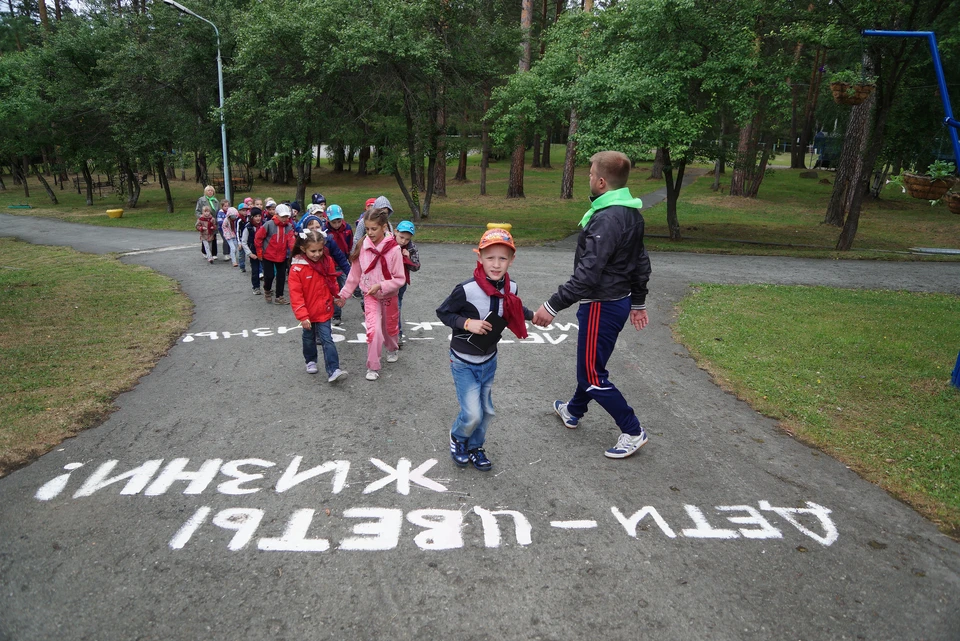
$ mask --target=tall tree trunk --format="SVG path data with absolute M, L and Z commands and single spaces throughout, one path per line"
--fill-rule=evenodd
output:
M 40 171 L 35 163 L 31 164 L 31 168 L 45 190 L 53 205 L 58 204 L 58 200 L 54 192 L 46 179 Z
M 368 165 L 370 157 L 370 145 L 365 144 L 360 147 L 358 155 L 358 169 L 357 176 L 368 176 Z
M 174 211 L 174 204 L 169 184 L 169 177 L 166 169 L 163 155 L 159 155 L 157 159 L 157 168 L 158 166 L 157 176 L 164 190 L 166 205 L 166 210 L 168 214 L 172 214 Z
M 852 108 L 834 181 L 834 186 L 823 223 L 834 226 L 842 227 L 859 190 L 865 150 L 867 149 L 870 114 L 876 97 L 872 94 L 867 100 Z
M 685 162 L 683 159 L 678 165 L 676 178 L 674 180 L 673 169 L 668 148 L 663 148 L 664 167 L 663 172 L 665 180 L 667 193 L 666 207 L 667 211 L 667 221 L 670 239 L 674 241 L 678 241 L 682 240 L 681 230 L 678 219 L 677 210 L 677 204 L 679 195 L 682 185 L 682 181 L 685 170 Z
M 294 169 L 297 181 L 295 200 L 302 205 L 305 201 L 306 181 L 307 177 L 308 167 L 311 163 L 311 159 L 309 155 L 300 149 L 294 149 Z
M 134 171 L 133 167 L 129 161 L 124 161 L 121 165 L 121 170 L 125 172 L 127 184 L 129 188 L 127 202 L 127 206 L 132 209 L 136 208 L 140 193 L 140 186 L 139 181 Z
M 534 136 L 533 147 L 532 145 L 533 153 L 531 168 L 541 168 L 541 162 L 540 158 L 541 152 L 541 135 L 538 131 Z
M 753 174 L 752 180 L 749 186 L 745 191 L 745 196 L 753 198 L 756 197 L 761 183 L 765 175 L 767 165 L 769 156 L 769 146 L 765 144 L 761 155 L 761 159 L 758 168 Z
M 663 180 L 664 155 L 664 147 L 658 147 L 655 156 L 651 171 L 650 179 Z
M 457 172 L 456 173 L 454 180 L 458 182 L 467 182 L 467 167 L 469 142 L 467 134 L 466 120 L 460 132 L 460 148 Z
M 542 168 L 548 169 L 552 169 L 551 162 L 551 150 L 552 128 L 548 126 L 545 132 L 545 136 L 543 142 L 543 148 L 541 158 L 541 162 Z
M 51 27 L 48 15 L 47 8 L 45 0 L 39 0 L 37 4 L 38 8 L 39 16 L 41 24 L 44 30 L 49 33 L 51 31 Z
M 525 198 L 523 185 L 525 158 L 525 123 L 521 123 L 521 128 L 515 140 L 514 150 L 512 155 L 509 181 L 507 193 L 507 198 Z M 519 62 L 519 73 L 529 72 L 531 65 L 531 34 L 533 15 L 533 0 L 522 0 L 521 12 L 522 56 Z
M 578 127 L 578 118 L 576 108 L 571 108 L 567 142 L 561 184 L 561 199 L 573 199 L 573 194 L 576 152 L 576 144 L 575 137 Z
M 84 179 L 86 191 L 86 205 L 91 207 L 94 203 L 93 198 L 93 178 L 88 164 L 86 160 L 84 160 L 81 165 L 81 169 Z
M 206 152 L 202 150 L 196 154 L 196 161 L 197 181 L 202 185 L 206 186 L 210 184 L 207 165 Z
M 491 146 L 489 124 L 485 118 L 490 106 L 490 100 L 491 92 L 489 83 L 484 83 L 484 95 L 483 110 L 484 116 L 481 127 L 481 152 L 480 171 L 481 175 L 480 182 L 480 195 L 486 195 L 486 182 Z
M 25 198 L 29 198 L 30 196 L 28 181 L 29 169 L 29 159 L 25 154 L 22 158 L 22 167 L 20 171 L 21 176 L 25 194 Z
M 747 182 L 752 176 L 756 161 L 755 130 L 759 117 L 756 116 L 741 128 L 736 159 L 734 163 L 734 168 L 729 195 L 745 197 Z
M 393 175 L 404 197 L 413 216 L 414 222 L 419 222 L 420 218 L 420 204 L 418 196 L 415 190 L 411 193 L 404 182 L 403 177 L 398 167 L 395 167 Z
M 337 140 L 334 144 L 333 173 L 339 174 L 344 172 L 345 152 L 344 142 L 341 140 Z
M 436 147 L 436 154 L 431 158 L 434 165 L 433 194 L 442 197 L 446 197 L 446 155 L 447 151 L 446 128 L 446 107 L 443 101 L 443 92 L 442 87 L 438 92 L 439 105 L 436 114 Z M 428 175 L 428 185 L 431 179 Z M 430 209 L 425 205 L 424 210 Z M 428 165 L 428 174 L 430 170 Z
M 798 169 L 806 168 L 805 160 L 807 147 L 812 139 L 815 116 L 815 110 L 819 95 L 819 91 L 822 80 L 822 69 L 826 61 L 826 50 L 821 47 L 817 47 L 807 91 L 803 117 L 799 124 L 799 131 L 792 134 L 791 168 Z

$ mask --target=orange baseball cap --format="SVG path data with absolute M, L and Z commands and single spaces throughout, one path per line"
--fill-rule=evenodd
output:
M 502 228 L 493 228 L 486 231 L 481 238 L 477 249 L 478 253 L 482 249 L 499 244 L 506 245 L 516 252 L 516 248 L 510 232 Z

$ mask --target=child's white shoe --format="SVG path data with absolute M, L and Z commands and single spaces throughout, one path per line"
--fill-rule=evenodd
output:
M 336 369 L 329 377 L 327 382 L 332 383 L 343 378 L 347 376 L 347 371 L 339 369 Z
M 398 361 L 399 355 L 398 351 L 387 351 L 386 361 L 389 363 L 393 363 Z
M 368 369 L 365 378 L 369 381 L 376 381 L 379 377 L 379 372 L 375 370 Z

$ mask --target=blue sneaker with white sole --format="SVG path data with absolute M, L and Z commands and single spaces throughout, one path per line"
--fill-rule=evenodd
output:
M 633 435 L 621 433 L 615 446 L 605 451 L 604 455 L 609 458 L 619 459 L 629 457 L 647 443 L 648 439 L 646 432 L 642 427 L 640 435 Z
M 562 421 L 565 426 L 570 429 L 575 429 L 578 427 L 580 419 L 571 415 L 567 409 L 568 404 L 559 400 L 555 400 L 554 407 L 555 411 Z
M 450 438 L 450 449 L 451 457 L 455 464 L 460 467 L 464 467 L 468 465 L 470 461 L 470 457 L 465 442 L 461 442 L 459 441 L 451 435 Z
M 469 459 L 473 464 L 475 468 L 481 471 L 489 471 L 492 467 L 492 462 L 486 457 L 484 449 L 480 448 L 469 450 Z

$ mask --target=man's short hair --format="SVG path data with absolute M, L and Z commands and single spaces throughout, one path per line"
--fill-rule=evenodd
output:
M 620 189 L 626 186 L 630 170 L 631 163 L 629 159 L 625 154 L 615 151 L 602 151 L 591 156 L 590 161 L 594 174 L 605 179 L 610 186 L 615 189 Z

